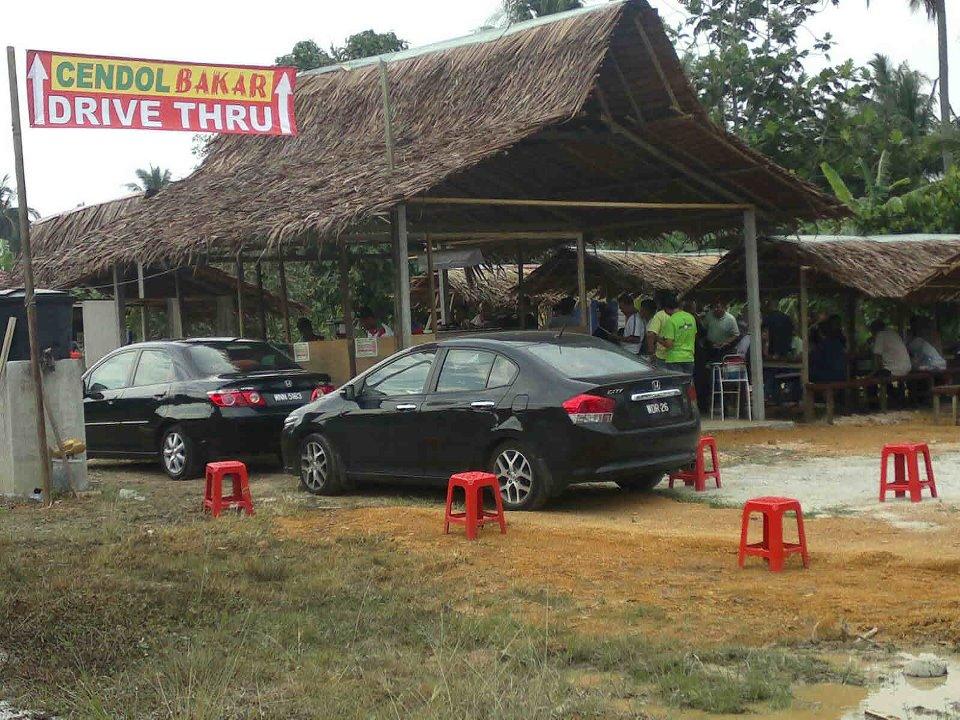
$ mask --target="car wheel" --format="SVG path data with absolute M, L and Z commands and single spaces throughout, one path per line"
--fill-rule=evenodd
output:
M 344 472 L 339 456 L 325 437 L 319 434 L 313 433 L 305 437 L 301 440 L 299 448 L 300 468 L 300 487 L 313 494 L 320 495 L 330 495 L 340 493 L 344 487 Z
M 164 431 L 161 437 L 160 448 L 160 464 L 163 471 L 173 480 L 183 480 L 199 477 L 202 464 L 196 445 L 180 425 L 174 425 Z
M 508 510 L 533 510 L 541 508 L 548 498 L 548 472 L 543 461 L 528 444 L 520 441 L 508 441 L 495 448 L 490 463 L 490 471 L 497 476 L 504 508 Z
M 659 484 L 664 476 L 661 472 L 660 474 L 650 474 L 642 476 L 638 478 L 632 478 L 628 480 L 618 480 L 617 483 L 623 490 L 631 492 L 641 492 L 651 490 Z

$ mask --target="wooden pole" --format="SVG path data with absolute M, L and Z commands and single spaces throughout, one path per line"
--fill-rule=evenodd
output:
M 338 245 L 339 284 L 343 314 L 343 320 L 346 338 L 348 342 L 348 351 L 350 378 L 356 377 L 357 372 L 356 351 L 354 340 L 354 320 L 349 279 L 349 260 L 347 244 L 341 240 Z
M 145 301 L 145 281 L 143 267 L 142 263 L 137 262 L 138 297 L 140 300 L 140 315 L 141 337 L 142 341 L 148 340 L 148 332 L 147 305 Z
M 15 50 L 13 46 L 7 46 L 7 59 L 11 107 L 12 131 L 18 198 L 18 217 L 20 232 L 22 262 L 30 354 L 31 373 L 33 380 L 35 400 L 35 420 L 41 469 L 40 478 L 44 501 L 49 507 L 52 503 L 51 469 L 43 400 L 43 380 L 41 372 L 31 245 L 23 152 Z
M 410 294 L 409 255 L 406 216 L 406 208 L 405 204 L 399 204 L 394 214 L 395 223 L 394 244 L 397 298 L 396 311 L 399 315 L 396 321 L 394 330 L 398 341 L 398 349 L 409 348 L 412 344 L 412 324 Z
M 183 304 L 181 287 L 180 283 L 179 270 L 174 270 L 174 287 L 175 295 L 174 299 L 175 315 L 175 329 L 179 338 L 184 337 L 183 310 Z
M 244 268 L 242 260 L 238 254 L 236 262 L 236 289 L 237 303 L 238 337 L 244 337 L 245 333 L 244 312 L 243 294 L 244 278 Z
M 431 330 L 436 336 L 439 331 L 437 307 L 436 281 L 433 257 L 432 239 L 428 234 L 425 238 L 427 263 L 428 288 L 430 307 L 430 318 Z
M 578 296 L 581 318 L 581 326 L 583 326 L 585 332 L 589 333 L 589 308 L 587 304 L 586 272 L 585 265 L 585 238 L 583 232 L 578 235 L 576 246 L 577 252 L 577 266 Z
M 801 373 L 801 387 L 804 416 L 808 422 L 813 420 L 813 397 L 807 386 L 810 381 L 809 368 L 810 345 L 809 308 L 808 283 L 808 270 L 807 266 L 801 266 L 799 272 L 799 283 L 800 287 L 799 306 L 800 324 L 802 348 Z
M 518 275 L 517 292 L 517 306 L 519 326 L 521 330 L 526 329 L 525 324 L 525 319 L 526 311 L 524 299 L 524 265 L 522 247 L 518 243 L 517 248 L 517 271 Z
M 280 287 L 280 296 L 281 308 L 283 319 L 285 336 L 287 345 L 292 344 L 292 337 L 289 307 L 288 288 L 284 261 L 281 248 L 279 251 L 278 268 Z
M 258 261 L 255 266 L 255 271 L 258 294 L 258 316 L 261 332 L 261 337 L 265 342 L 267 339 L 267 328 L 266 313 L 264 291 L 262 266 L 262 262 Z
M 618 201 L 525 199 L 506 198 L 438 197 L 414 197 L 407 200 L 408 204 L 429 205 L 499 206 L 584 208 L 591 209 L 658 210 L 684 210 L 701 211 L 705 210 L 728 211 L 743 211 L 754 207 L 744 203 L 711 203 L 705 202 L 693 203 L 640 202 Z
M 650 40 L 639 16 L 635 16 L 634 21 L 650 60 L 659 78 L 670 101 L 670 107 L 677 111 L 682 112 L 670 82 L 666 75 L 660 62 L 659 57 Z
M 750 368 L 752 391 L 752 416 L 754 420 L 765 420 L 765 414 L 761 328 L 761 319 L 758 254 L 755 211 L 751 209 L 744 212 L 743 217 L 748 309 L 748 325 L 751 338 L 750 347 Z
M 124 288 L 120 278 L 119 266 L 115 264 L 112 269 L 115 311 L 117 320 L 119 340 L 121 346 L 126 344 L 127 329 L 126 326 L 126 311 L 124 299 Z

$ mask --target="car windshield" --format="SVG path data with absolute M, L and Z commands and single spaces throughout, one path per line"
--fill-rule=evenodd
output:
M 189 348 L 189 354 L 201 375 L 213 375 L 267 371 L 301 369 L 286 354 L 270 344 L 261 342 L 231 342 L 206 345 L 194 345 Z
M 546 362 L 566 377 L 577 379 L 641 372 L 650 369 L 650 366 L 636 355 L 628 353 L 612 346 L 606 347 L 539 343 L 527 346 L 525 349 L 534 356 Z

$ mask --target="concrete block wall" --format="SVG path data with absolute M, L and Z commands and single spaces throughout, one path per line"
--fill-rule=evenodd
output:
M 28 497 L 41 484 L 39 453 L 36 430 L 36 407 L 29 361 L 9 361 L 0 386 L 0 495 Z M 62 438 L 77 438 L 85 442 L 85 433 L 80 361 L 75 360 L 61 360 L 56 362 L 55 371 L 44 373 L 44 388 L 50 409 L 56 419 Z M 85 490 L 88 484 L 84 454 L 83 462 L 73 465 L 72 481 L 75 490 Z M 47 427 L 48 443 L 52 449 L 56 444 L 49 421 Z

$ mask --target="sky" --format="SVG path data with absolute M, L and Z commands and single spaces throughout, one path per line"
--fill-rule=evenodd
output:
M 0 44 L 17 47 L 29 205 L 44 216 L 126 195 L 125 183 L 135 181 L 135 170 L 152 164 L 171 169 L 174 179 L 186 176 L 195 166 L 191 133 L 126 130 L 33 129 L 26 127 L 24 52 L 27 48 L 185 61 L 268 65 L 300 40 L 311 38 L 323 47 L 342 43 L 347 36 L 372 27 L 379 32 L 392 31 L 415 46 L 463 35 L 477 28 L 500 7 L 500 0 L 370 0 L 293 2 L 278 0 L 270 4 L 241 0 L 219 5 L 195 0 L 164 0 L 161 13 L 106 0 L 45 0 L 31 3 L 6 3 L 0 27 Z M 839 7 L 825 9 L 810 26 L 813 33 L 831 32 L 838 43 L 831 57 L 833 63 L 848 57 L 863 63 L 878 51 L 898 62 L 905 60 L 933 79 L 938 75 L 936 28 L 923 14 L 910 14 L 907 0 L 872 0 L 869 9 L 863 0 L 841 0 Z M 6 68 L 0 75 L 0 176 L 14 173 Z M 960 107 L 960 11 L 949 19 L 951 89 L 954 107 Z M 676 0 L 649 0 L 669 24 L 683 18 Z

